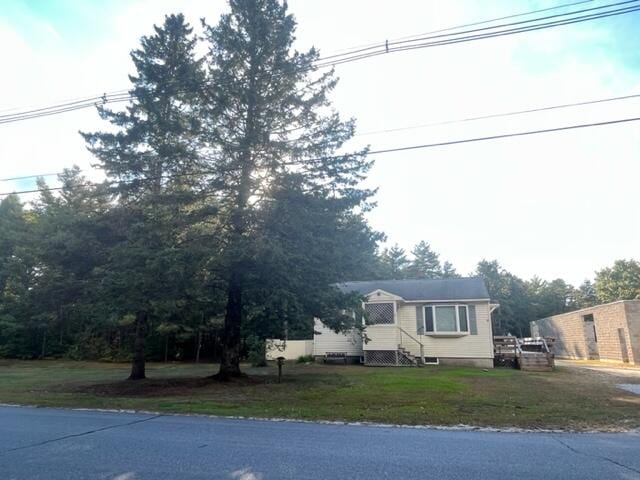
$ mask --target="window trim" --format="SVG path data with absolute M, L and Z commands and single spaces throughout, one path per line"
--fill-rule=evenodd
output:
M 371 301 L 363 302 L 362 305 L 363 310 L 366 311 L 366 305 L 371 304 L 384 304 L 389 303 L 393 304 L 393 323 L 381 323 L 367 324 L 365 316 L 363 316 L 362 321 L 363 326 L 368 328 L 373 327 L 393 327 L 397 326 L 397 301 L 381 300 L 379 301 Z
M 465 304 L 456 303 L 458 304 L 437 304 L 423 305 L 423 319 L 422 319 L 424 335 L 430 335 L 435 336 L 439 335 L 444 336 L 453 336 L 470 335 L 470 327 L 469 306 Z M 438 331 L 437 324 L 436 307 L 454 307 L 456 320 L 456 331 Z M 460 328 L 460 321 L 459 308 L 464 307 L 466 311 L 467 329 L 462 331 Z M 427 308 L 431 308 L 433 323 L 433 332 L 426 329 L 426 320 L 427 316 L 426 311 Z

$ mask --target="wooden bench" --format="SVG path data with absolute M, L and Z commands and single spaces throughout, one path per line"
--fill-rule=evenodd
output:
M 343 362 L 346 366 L 348 360 L 346 352 L 326 352 L 324 356 L 324 363 L 326 363 L 332 361 L 334 362 L 337 361 Z

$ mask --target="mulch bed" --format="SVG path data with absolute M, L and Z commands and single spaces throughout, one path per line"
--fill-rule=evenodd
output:
M 124 380 L 113 382 L 75 385 L 70 388 L 68 384 L 64 390 L 67 392 L 89 394 L 99 396 L 148 396 L 152 397 L 189 395 L 200 393 L 204 390 L 210 391 L 223 390 L 236 387 L 247 387 L 269 383 L 267 378 L 245 377 L 225 382 L 221 382 L 209 377 L 182 378 L 163 378 L 159 379 L 149 378 L 141 380 Z

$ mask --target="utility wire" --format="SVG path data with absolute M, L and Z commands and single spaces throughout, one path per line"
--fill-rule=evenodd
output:
M 356 49 L 344 54 L 318 58 L 309 69 L 330 67 L 388 53 L 446 45 L 520 33 L 604 18 L 611 16 L 634 12 L 640 10 L 640 6 L 629 6 L 615 10 L 611 10 L 572 18 L 496 31 L 485 31 L 506 27 L 566 16 L 628 4 L 637 4 L 639 0 L 629 0 L 580 10 L 488 27 L 447 34 L 422 37 L 411 40 L 401 40 L 389 43 L 388 41 L 366 49 Z M 103 104 L 127 101 L 135 97 L 131 94 L 118 92 L 97 96 L 51 106 L 5 115 L 0 115 L 0 124 L 32 119 L 81 109 Z M 485 33 L 459 37 L 458 36 L 481 31 Z M 424 40 L 435 40 L 428 42 Z
M 367 151 L 367 155 L 389 154 L 388 153 L 431 148 L 470 143 L 541 134 L 595 127 L 627 123 L 640 121 L 640 117 L 635 117 L 591 123 L 572 125 L 551 128 L 510 133 L 479 137 L 468 138 L 427 144 L 404 146 L 386 149 Z M 311 164 L 315 164 L 329 160 L 343 158 L 347 156 L 359 154 L 342 154 L 295 161 L 283 162 L 279 165 L 286 166 L 290 166 Z M 0 196 L 61 190 L 65 187 L 48 187 L 46 188 L 0 193 Z M 185 174 L 180 174 L 168 175 L 160 177 L 140 179 L 136 180 L 137 182 L 147 181 L 159 178 L 173 178 L 181 176 L 189 176 L 202 175 L 210 173 L 218 173 L 218 171 L 210 171 L 206 172 L 196 172 Z M 95 186 L 119 184 L 129 184 L 134 182 L 114 181 L 99 184 L 88 182 L 82 186 Z M 109 195 L 113 192 L 107 192 Z
M 469 122 L 487 119 L 506 117 L 559 109 L 609 102 L 639 98 L 640 94 L 629 95 L 571 103 L 534 108 L 523 110 L 499 113 L 456 119 L 402 127 L 363 132 L 355 135 L 353 137 L 382 134 L 432 127 L 452 124 Z
M 562 109 L 580 106 L 639 98 L 640 94 L 629 95 L 590 100 L 571 103 L 538 107 L 522 110 L 497 113 L 459 119 L 448 120 L 416 125 L 372 131 L 368 131 L 355 134 L 352 138 L 363 136 L 392 133 L 411 130 L 451 124 L 468 122 L 494 118 L 498 118 L 558 109 Z M 5 178 L 0 178 L 0 182 L 12 181 L 33 178 L 59 175 L 61 172 L 37 174 Z
M 342 59 L 335 59 L 324 63 L 316 64 L 316 68 L 322 68 L 331 66 L 335 66 L 377 56 L 398 52 L 440 46 L 449 45 L 505 36 L 528 32 L 589 21 L 635 12 L 640 10 L 640 6 L 631 6 L 615 10 L 566 19 L 558 20 L 541 24 L 523 26 L 511 29 L 505 29 L 493 32 L 493 31 L 463 37 L 431 41 L 407 45 L 379 47 L 377 50 L 358 54 Z
M 489 19 L 486 20 L 449 27 L 413 35 L 390 39 L 389 42 L 393 42 L 401 40 L 413 39 L 419 37 L 456 30 L 464 28 L 496 22 L 497 21 L 531 15 L 548 11 L 560 9 L 592 2 L 594 0 L 585 0 L 577 2 L 557 5 L 552 7 L 544 8 L 506 16 Z M 375 46 L 379 45 L 379 42 L 373 42 L 367 44 L 359 45 L 330 52 L 332 54 L 344 53 L 352 50 Z
M 393 41 L 387 40 L 366 48 L 354 49 L 342 54 L 327 56 L 323 60 L 327 60 L 356 54 L 375 49 L 381 49 L 386 52 L 387 48 L 397 45 L 403 44 L 414 43 L 420 41 L 437 39 L 438 38 L 452 37 L 501 28 L 533 23 L 556 18 L 570 16 L 623 5 L 637 4 L 638 0 L 625 0 L 625 1 L 603 5 L 595 7 L 541 17 L 480 28 L 460 31 L 460 32 L 449 33 L 437 35 L 425 34 L 426 36 L 415 36 L 412 40 L 401 39 Z M 609 13 L 610 12 L 600 12 L 590 15 L 597 15 Z M 573 19 L 564 19 L 568 21 Z

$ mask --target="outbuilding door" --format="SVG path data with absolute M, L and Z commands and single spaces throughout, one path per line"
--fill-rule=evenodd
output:
M 618 336 L 620 345 L 621 359 L 624 363 L 628 363 L 629 361 L 629 354 L 627 346 L 626 337 L 624 328 L 618 328 Z
M 585 341 L 587 350 L 588 359 L 597 360 L 599 359 L 599 353 L 597 341 L 597 335 L 596 335 L 594 318 L 593 314 L 583 315 L 583 321 Z

